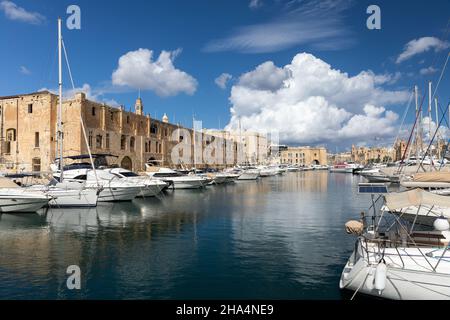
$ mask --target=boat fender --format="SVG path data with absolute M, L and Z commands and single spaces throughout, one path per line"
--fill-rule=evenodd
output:
M 439 218 L 435 219 L 434 223 L 433 224 L 434 229 L 438 231 L 446 231 L 450 229 L 450 225 L 448 219 L 441 215 Z
M 385 288 L 386 284 L 387 272 L 387 268 L 386 264 L 384 260 L 381 260 L 377 266 L 376 268 L 375 275 L 375 279 L 374 288 L 379 291 L 379 295 Z

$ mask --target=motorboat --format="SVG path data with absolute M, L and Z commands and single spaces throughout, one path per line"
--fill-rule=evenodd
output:
M 127 181 L 109 172 L 102 170 L 96 170 L 85 168 L 75 168 L 64 171 L 64 179 L 69 182 L 83 184 L 85 188 L 89 189 L 100 190 L 98 197 L 98 202 L 121 201 L 131 201 L 147 187 L 142 183 Z M 55 171 L 54 175 L 57 179 L 59 177 L 59 173 Z
M 396 193 L 387 193 L 387 188 L 383 191 L 376 191 L 383 188 L 379 186 L 368 186 L 372 191 L 372 203 L 373 215 L 369 217 L 363 215 L 360 220 L 354 220 L 346 223 L 347 232 L 357 236 L 353 251 L 342 272 L 339 284 L 340 288 L 352 291 L 354 298 L 358 293 L 383 298 L 399 300 L 437 300 L 450 298 L 450 253 L 448 249 L 450 242 L 450 224 L 446 218 L 439 217 L 434 220 L 432 228 L 425 230 L 397 215 L 390 213 L 403 208 L 438 205 L 444 207 L 450 207 L 450 198 L 433 194 L 419 189 Z M 382 202 L 380 210 L 376 209 Z
M 167 183 L 161 180 L 157 179 L 153 179 L 147 175 L 143 176 L 129 170 L 122 168 L 107 168 L 103 170 L 117 176 L 121 179 L 124 179 L 132 183 L 134 182 L 139 184 L 143 184 L 145 187 L 138 193 L 137 197 L 150 197 L 155 196 L 165 189 L 168 185 Z
M 0 177 L 0 213 L 20 213 L 35 212 L 41 209 L 47 205 L 52 198 L 45 193 L 40 191 L 27 190 L 26 188 L 22 188 L 18 185 L 12 181 L 4 177 Z
M 258 168 L 260 177 L 268 177 L 277 175 L 280 173 L 280 169 L 278 167 L 272 166 L 263 166 Z
M 239 169 L 238 171 L 240 175 L 239 176 L 237 179 L 239 181 L 243 181 L 256 180 L 259 178 L 260 174 L 260 170 L 259 170 L 255 168 L 242 168 L 244 169 Z
M 361 167 L 357 164 L 352 162 L 342 162 L 344 163 L 339 163 L 332 166 L 329 169 L 330 172 L 343 173 L 352 173 L 356 170 L 360 168 Z
M 184 174 L 168 168 L 148 166 L 147 169 L 146 174 L 152 178 L 161 180 L 170 184 L 173 189 L 195 189 L 204 188 L 210 181 L 209 179 L 193 174 Z
M 381 172 L 382 171 L 378 168 L 367 168 L 362 170 L 359 174 L 365 178 L 370 182 L 375 182 L 373 183 L 380 182 L 391 182 L 390 178 L 385 174 Z
M 48 204 L 51 207 L 96 207 L 100 190 L 86 187 L 85 183 L 76 183 L 68 181 L 61 183 L 54 181 L 47 185 L 33 185 L 25 189 L 32 191 L 39 191 L 43 192 L 49 196 L 50 200 Z

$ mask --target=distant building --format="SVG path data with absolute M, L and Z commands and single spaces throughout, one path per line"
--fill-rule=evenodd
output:
M 268 157 L 269 147 L 267 137 L 263 134 L 253 131 L 225 130 L 204 129 L 203 132 L 209 135 L 231 140 L 236 143 L 241 145 L 243 149 L 241 163 L 246 163 L 255 165 L 265 163 Z
M 352 160 L 352 153 L 350 152 L 341 152 L 343 153 L 329 154 L 328 159 L 328 164 L 334 164 L 346 162 L 351 162 Z
M 380 147 L 359 147 L 352 145 L 351 156 L 351 161 L 365 165 L 371 163 L 382 163 L 391 162 L 395 159 L 395 154 L 394 149 L 390 148 Z
M 280 151 L 281 164 L 290 164 L 302 166 L 319 165 L 327 165 L 327 150 L 322 147 L 312 147 L 306 146 L 304 147 L 289 147 L 286 149 Z

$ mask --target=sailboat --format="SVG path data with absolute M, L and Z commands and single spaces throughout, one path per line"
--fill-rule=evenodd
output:
M 427 300 L 450 299 L 450 253 L 448 249 L 450 242 L 450 225 L 447 219 L 442 217 L 434 217 L 433 230 L 425 230 L 416 227 L 415 221 L 411 224 L 392 212 L 407 207 L 438 206 L 446 208 L 450 207 L 450 198 L 433 194 L 419 189 L 397 193 L 387 193 L 387 188 L 382 184 L 366 184 L 360 187 L 360 193 L 372 193 L 372 204 L 369 210 L 373 210 L 373 217 L 363 215 L 360 221 L 353 220 L 346 223 L 347 233 L 357 235 L 354 250 L 344 268 L 341 276 L 339 285 L 341 289 L 351 290 L 354 296 L 359 293 L 387 299 L 404 300 Z M 383 201 L 380 211 L 376 209 L 379 200 Z
M 58 22 L 58 36 L 59 82 L 59 100 L 57 114 L 57 148 L 59 155 L 59 174 L 57 182 L 46 185 L 36 185 L 26 188 L 30 191 L 38 191 L 46 193 L 51 199 L 48 204 L 55 207 L 92 207 L 97 205 L 98 196 L 99 190 L 94 188 L 86 188 L 86 184 L 78 184 L 64 181 L 63 147 L 63 141 L 64 137 L 63 133 L 62 116 L 62 43 L 62 33 L 61 20 L 59 17 Z

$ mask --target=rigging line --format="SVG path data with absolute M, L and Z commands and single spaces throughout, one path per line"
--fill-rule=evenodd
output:
M 91 150 L 89 145 L 84 123 L 81 111 L 80 114 L 80 120 L 83 134 L 86 145 L 93 170 L 98 188 L 100 188 L 100 186 L 97 174 L 92 156 Z M 65 58 L 72 86 L 73 90 L 75 87 L 72 75 L 68 57 L 64 43 L 65 42 L 61 39 L 63 49 L 64 49 Z
M 395 145 L 399 137 L 405 121 L 407 115 L 412 102 L 413 97 L 413 93 L 412 90 L 409 99 L 409 101 L 407 107 L 404 112 L 399 130 L 396 137 L 394 141 L 394 143 L 393 147 L 395 147 Z
M 430 142 L 425 153 L 425 155 L 428 153 L 439 129 L 441 125 L 443 120 L 446 119 L 448 108 L 447 109 L 447 110 L 443 112 L 443 113 L 440 120 L 438 125 Z M 422 167 L 423 162 L 425 158 L 426 157 L 422 157 L 422 159 L 420 163 L 420 165 L 418 169 L 418 171 L 421 165 Z M 431 160 L 432 162 L 432 157 Z
M 421 104 L 420 102 L 420 107 L 417 111 L 415 119 L 415 121 L 411 130 L 406 147 L 401 160 L 401 165 L 399 168 L 398 173 L 401 173 L 402 170 L 404 165 L 404 162 L 406 154 L 407 153 L 412 139 L 414 131 L 419 119 L 420 115 L 422 111 L 423 103 L 425 99 L 425 95 L 423 95 L 422 100 Z
M 70 66 L 69 62 L 65 45 L 63 40 L 62 39 L 62 44 L 65 57 L 68 70 L 68 71 L 72 86 L 72 89 L 75 89 L 75 87 L 74 83 Z
M 434 94 L 433 92 L 432 100 L 433 100 L 441 81 L 445 71 L 450 55 L 450 52 L 448 52 L 446 60 L 440 76 L 437 84 L 435 87 Z

